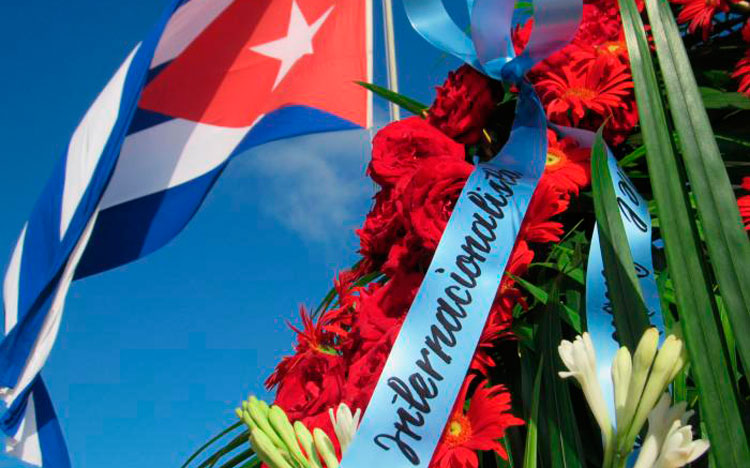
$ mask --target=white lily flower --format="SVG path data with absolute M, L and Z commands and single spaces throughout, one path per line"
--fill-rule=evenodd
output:
M 702 439 L 693 440 L 692 429 L 690 425 L 682 425 L 680 421 L 675 421 L 669 431 L 662 447 L 659 457 L 654 465 L 654 468 L 677 468 L 682 467 L 698 458 L 709 449 L 709 442 Z
M 359 424 L 361 416 L 361 409 L 357 408 L 353 415 L 350 408 L 344 403 L 340 403 L 334 416 L 333 408 L 329 408 L 329 415 L 333 425 L 336 436 L 341 446 L 342 454 L 346 452 L 350 444 L 353 439 Z
M 577 337 L 574 342 L 563 340 L 558 347 L 559 354 L 564 364 L 568 368 L 568 372 L 559 372 L 559 376 L 563 378 L 574 377 L 580 385 L 587 401 L 601 429 L 606 441 L 611 437 L 612 427 L 601 388 L 598 382 L 596 374 L 596 360 L 595 351 L 589 333 L 585 332 Z
M 658 402 L 648 415 L 649 428 L 634 468 L 678 468 L 696 459 L 709 448 L 708 442 L 701 439 L 693 441 L 691 427 L 687 422 L 693 414 L 692 410 L 686 411 L 686 404 L 682 402 L 670 407 L 671 398 L 668 393 L 664 393 Z

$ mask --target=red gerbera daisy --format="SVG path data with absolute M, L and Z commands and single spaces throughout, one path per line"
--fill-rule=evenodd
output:
M 544 176 L 552 185 L 566 192 L 578 195 L 579 189 L 587 186 L 590 181 L 590 150 L 586 148 L 580 148 L 578 144 L 573 138 L 567 137 L 560 139 L 554 131 L 548 129 L 548 144 L 547 159 Z
M 481 386 L 477 388 L 470 403 L 468 411 L 464 411 L 465 392 L 468 387 L 468 380 L 464 386 L 437 448 L 430 465 L 431 468 L 477 468 L 479 463 L 476 451 L 481 450 L 485 451 L 492 450 L 504 459 L 507 459 L 507 454 L 499 439 L 504 437 L 507 427 L 521 425 L 525 422 L 509 413 L 510 407 L 510 395 L 503 385 L 488 387 Z
M 732 77 L 738 79 L 739 83 L 738 91 L 750 97 L 750 50 L 748 50 L 744 58 L 743 58 L 736 64 L 734 74 L 733 72 Z
M 566 50 L 570 56 L 572 61 L 581 63 L 584 68 L 588 66 L 594 60 L 600 58 L 606 60 L 612 60 L 620 62 L 627 65 L 629 63 L 627 45 L 624 36 L 624 31 L 621 29 L 617 39 L 594 43 L 587 43 L 582 41 L 578 41 L 570 46 Z
M 741 197 L 737 200 L 739 209 L 745 229 L 745 230 L 750 231 L 750 195 L 746 195 Z
M 595 114 L 601 121 L 615 114 L 615 109 L 628 107 L 627 101 L 633 86 L 627 66 L 621 63 L 599 59 L 592 62 L 590 66 L 582 69 L 574 63 L 560 67 L 560 72 L 550 71 L 543 74 L 541 79 L 536 83 L 550 119 L 557 123 L 576 127 L 589 114 Z
M 737 201 L 743 223 L 745 226 L 745 230 L 750 231 L 750 195 L 740 197 Z M 750 177 L 744 177 L 742 181 L 741 187 L 745 190 L 750 190 Z
M 688 29 L 690 33 L 694 33 L 701 28 L 703 41 L 707 40 L 712 28 L 712 22 L 714 15 L 718 12 L 729 12 L 729 6 L 726 0 L 672 0 L 673 4 L 684 5 L 676 20 L 681 23 L 685 23 L 690 22 Z

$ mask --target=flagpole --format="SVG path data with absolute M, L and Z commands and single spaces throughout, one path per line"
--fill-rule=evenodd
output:
M 383 0 L 383 11 L 385 35 L 386 59 L 388 74 L 388 84 L 391 91 L 398 93 L 398 77 L 396 56 L 394 28 L 392 0 Z M 391 102 L 390 106 L 391 121 L 400 120 L 400 110 L 399 106 Z

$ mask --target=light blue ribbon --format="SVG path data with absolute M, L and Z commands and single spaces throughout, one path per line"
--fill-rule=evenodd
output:
M 607 161 L 627 238 L 646 306 L 649 312 L 651 322 L 663 332 L 663 320 L 652 260 L 652 223 L 646 202 L 629 179 L 618 165 L 609 148 L 607 146 Z M 595 225 L 590 245 L 586 276 L 586 302 L 587 328 L 595 347 L 597 355 L 597 377 L 602 388 L 612 421 L 615 421 L 614 393 L 611 377 L 611 364 L 620 344 L 614 339 L 615 327 L 604 274 L 604 268 L 597 226 Z M 595 134 L 584 130 L 559 127 L 562 133 L 575 139 L 583 147 L 592 147 Z
M 532 86 L 522 77 L 531 66 L 567 43 L 573 36 L 580 20 L 582 6 L 580 0 L 540 0 L 535 3 L 535 27 L 526 50 L 515 58 L 510 38 L 514 0 L 474 0 L 471 17 L 472 37 L 468 38 L 450 17 L 440 0 L 403 0 L 413 26 L 433 45 L 456 56 L 492 77 L 513 82 L 520 89 L 515 121 L 507 144 L 490 162 L 479 165 L 469 177 L 450 218 L 427 273 L 401 328 L 356 435 L 342 462 L 344 468 L 358 468 L 372 465 L 395 467 L 427 467 L 447 421 L 472 359 L 532 195 L 544 170 L 547 151 L 547 126 L 544 110 Z

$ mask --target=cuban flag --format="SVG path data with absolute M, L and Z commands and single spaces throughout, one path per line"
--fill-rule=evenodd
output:
M 0 345 L 0 396 L 6 408 L 0 419 L 0 426 L 6 437 L 6 451 L 26 462 L 52 468 L 70 466 L 63 435 L 40 373 L 58 334 L 67 291 L 72 281 L 131 262 L 165 245 L 186 225 L 232 157 L 262 143 L 302 134 L 367 127 L 371 125 L 371 96 L 354 81 L 372 81 L 372 0 L 174 0 L 149 36 L 132 51 L 82 119 L 22 230 L 6 270 L 3 285 L 4 337 Z

